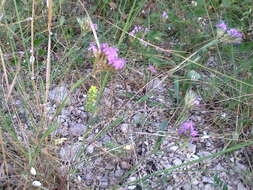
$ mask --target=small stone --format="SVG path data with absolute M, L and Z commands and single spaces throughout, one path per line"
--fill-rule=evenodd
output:
M 55 87 L 55 88 L 49 91 L 49 96 L 48 94 L 49 99 L 50 99 L 58 103 L 61 103 L 68 95 L 68 88 L 67 90 L 66 86 L 58 86 L 60 87 Z
M 70 115 L 70 111 L 64 108 L 63 110 L 62 108 L 61 114 L 64 118 L 65 117 L 69 115 Z
M 109 179 L 106 177 L 102 177 L 100 180 L 100 187 L 105 188 L 107 188 L 109 184 Z
M 219 171 L 225 170 L 223 166 L 222 167 L 220 163 L 219 163 L 212 169 L 215 170 L 221 170 Z
M 69 162 L 74 160 L 78 151 L 79 151 L 80 145 L 81 144 L 76 144 L 72 145 L 67 145 L 63 147 L 60 149 L 60 153 L 59 153 L 62 160 L 67 161 Z
M 173 162 L 174 165 L 181 165 L 182 163 L 182 161 L 180 159 L 176 158 Z
M 138 113 L 134 115 L 132 119 L 134 124 L 140 124 L 143 118 L 143 114 L 142 113 Z
M 247 169 L 247 167 L 246 166 L 242 164 L 237 161 L 236 160 L 235 166 L 235 170 L 242 172 L 242 171 L 246 171 Z
M 205 190 L 215 190 L 213 186 L 210 184 L 206 184 L 204 187 Z
M 71 123 L 70 126 L 71 126 L 69 130 L 70 130 L 70 134 L 74 136 L 81 136 L 86 132 L 87 128 L 85 125 L 77 123 Z
M 213 181 L 210 177 L 204 176 L 202 178 L 202 182 L 208 183 L 211 184 L 213 183 Z
M 198 154 L 201 158 L 202 157 L 210 156 L 212 154 L 210 152 L 202 151 L 203 152 L 199 152 Z
M 176 151 L 180 148 L 177 146 L 171 146 L 169 149 L 172 151 Z
M 30 174 L 36 176 L 36 171 L 34 167 L 31 167 L 30 172 Z
M 231 162 L 235 162 L 235 158 L 233 157 L 231 157 L 230 160 Z
M 123 176 L 124 172 L 122 169 L 117 169 L 115 172 L 115 176 L 118 177 L 119 177 Z
M 129 188 L 127 189 L 131 190 L 134 190 L 136 187 L 136 185 L 131 185 L 127 187 Z M 133 176 L 129 178 L 128 181 L 131 182 L 135 181 L 136 179 L 137 178 Z
M 42 185 L 40 181 L 33 181 L 32 184 L 32 186 L 37 187 L 41 187 L 41 185 Z
M 128 124 L 122 124 L 120 127 L 120 128 L 123 133 L 127 133 L 128 131 Z
M 189 143 L 188 145 L 188 149 L 191 153 L 195 153 L 196 151 L 196 145 L 195 144 Z
M 199 180 L 197 178 L 193 178 L 192 182 L 191 180 L 192 185 L 196 185 L 195 186 L 199 184 Z
M 185 184 L 182 189 L 184 189 L 184 190 L 192 190 L 192 187 L 191 184 L 188 183 Z M 181 188 L 180 188 L 181 189 Z
M 90 145 L 86 148 L 86 152 L 90 154 L 92 154 L 94 151 L 94 146 L 92 144 Z
M 126 189 L 128 188 L 120 187 L 116 190 L 128 190 Z
M 120 165 L 122 169 L 130 169 L 131 167 L 131 166 L 128 162 L 124 161 L 121 161 Z
M 164 89 L 162 81 L 159 79 L 157 78 L 153 80 L 148 83 L 146 87 L 147 91 L 150 91 L 148 92 L 153 91 L 157 91 L 161 92 L 165 90 Z
M 105 169 L 110 170 L 114 169 L 114 165 L 110 163 L 107 163 L 105 167 Z
M 105 144 L 111 141 L 111 137 L 107 135 L 104 135 L 102 138 L 102 143 Z
M 168 162 L 170 161 L 165 160 L 167 161 L 162 161 L 161 164 L 164 168 L 171 168 L 173 166 Z

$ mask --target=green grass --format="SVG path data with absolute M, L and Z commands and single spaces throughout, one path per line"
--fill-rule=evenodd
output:
M 1 61 L 0 74 L 1 78 L 0 85 L 0 157 L 2 161 L 3 177 L 7 179 L 0 188 L 10 189 L 14 188 L 29 189 L 34 179 L 43 182 L 43 189 L 68 189 L 75 184 L 73 178 L 79 171 L 76 164 L 68 167 L 63 176 L 57 169 L 64 165 L 58 154 L 60 145 L 55 145 L 54 141 L 62 137 L 53 137 L 52 133 L 60 127 L 57 118 L 61 111 L 68 106 L 68 97 L 58 104 L 54 114 L 50 120 L 46 114 L 45 107 L 49 89 L 55 84 L 67 84 L 70 89 L 70 96 L 82 89 L 85 94 L 93 84 L 100 89 L 95 112 L 89 113 L 88 129 L 82 140 L 83 146 L 107 135 L 116 136 L 114 140 L 100 147 L 102 154 L 94 155 L 87 154 L 84 147 L 76 156 L 88 165 L 93 164 L 90 160 L 97 155 L 104 159 L 103 155 L 109 152 L 109 158 L 127 159 L 129 151 L 121 148 L 128 144 L 123 140 L 121 145 L 116 138 L 123 136 L 118 130 L 119 125 L 128 121 L 140 107 L 148 107 L 151 116 L 156 110 L 163 110 L 167 118 L 159 118 L 159 127 L 154 129 L 152 135 L 144 137 L 155 143 L 148 146 L 149 156 L 166 153 L 161 144 L 171 137 L 175 137 L 176 143 L 181 144 L 189 141 L 178 136 L 176 132 L 172 135 L 166 132 L 166 126 L 170 125 L 176 128 L 196 110 L 186 104 L 185 97 L 191 88 L 202 98 L 201 102 L 207 111 L 214 112 L 207 120 L 206 124 L 214 138 L 225 139 L 222 151 L 173 167 L 159 170 L 143 176 L 130 183 L 126 180 L 141 168 L 148 157 L 138 160 L 135 147 L 133 153 L 132 166 L 111 189 L 134 184 L 142 184 L 144 189 L 150 189 L 149 181 L 155 176 L 165 176 L 191 165 L 231 154 L 236 151 L 252 147 L 253 142 L 252 125 L 253 60 L 252 25 L 253 21 L 251 0 L 237 1 L 221 0 L 197 1 L 197 6 L 186 0 L 179 1 L 165 0 L 158 1 L 140 0 L 121 0 L 117 1 L 103 0 L 86 2 L 61 0 L 53 2 L 52 9 L 47 7 L 45 1 L 9 0 L 0 2 L 0 11 L 3 15 L 0 20 L 0 55 Z M 128 61 L 123 71 L 92 72 L 94 65 L 94 59 L 87 50 L 90 42 L 102 43 L 106 42 L 119 49 L 120 56 Z M 217 39 L 215 25 L 223 19 L 229 27 L 239 29 L 243 34 L 243 41 L 239 44 L 224 43 Z M 165 96 L 173 104 L 169 106 L 153 99 L 157 92 L 155 86 L 146 93 L 146 87 L 156 78 L 166 83 Z M 105 109 L 102 100 L 106 89 L 110 90 L 108 98 L 120 97 L 124 100 L 120 109 L 111 110 L 106 118 L 100 116 Z M 98 31 L 83 30 L 78 22 L 78 18 L 88 18 L 98 25 Z M 228 183 L 219 178 L 219 172 L 213 174 L 216 188 L 226 189 Z M 130 33 L 137 24 L 149 29 L 148 33 L 142 32 L 133 37 Z M 153 122 L 146 115 L 140 124 L 132 122 L 133 126 L 141 125 L 143 129 Z M 116 92 L 117 84 L 131 87 L 133 91 Z M 52 11 L 52 26 L 48 28 L 48 10 Z M 40 173 L 35 177 L 29 173 L 32 166 Z M 147 69 L 150 64 L 156 68 L 157 73 L 152 73 Z M 162 19 L 161 15 L 164 11 L 168 13 L 168 19 Z M 198 74 L 198 79 L 191 78 L 194 72 Z M 143 138 L 137 139 L 132 144 L 141 142 Z M 49 39 L 48 29 L 53 31 Z M 30 60 L 32 56 L 36 57 L 34 63 Z M 249 181 L 245 180 L 246 185 L 252 186 Z M 214 63 L 207 64 L 211 57 Z M 158 185 L 166 182 L 157 180 Z M 201 137 L 203 129 L 199 128 Z M 94 130 L 96 134 L 90 139 Z M 252 176 L 252 168 L 248 171 Z M 19 99 L 21 106 L 16 104 Z M 144 46 L 142 39 L 148 45 Z M 247 162 L 252 165 L 252 159 Z M 220 116 L 226 114 L 225 118 Z

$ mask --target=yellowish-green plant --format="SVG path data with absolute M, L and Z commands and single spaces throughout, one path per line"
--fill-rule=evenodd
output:
M 96 86 L 91 86 L 88 91 L 87 96 L 85 107 L 86 111 L 89 112 L 94 113 L 96 110 L 96 106 L 97 108 L 96 104 L 98 95 L 98 90 Z

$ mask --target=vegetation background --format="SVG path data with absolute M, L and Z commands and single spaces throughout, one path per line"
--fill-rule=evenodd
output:
M 170 0 L 96 0 L 57 0 L 0 0 L 0 51 L 1 65 L 0 74 L 1 78 L 0 97 L 0 189 L 32 189 L 36 187 L 43 189 L 161 189 L 180 189 L 181 185 L 170 179 L 171 174 L 177 172 L 185 173 L 192 172 L 201 176 L 205 171 L 212 180 L 211 185 L 212 189 L 237 189 L 230 184 L 234 180 L 221 177 L 222 172 L 229 176 L 230 171 L 213 171 L 201 165 L 191 171 L 197 164 L 205 164 L 210 159 L 217 164 L 223 159 L 227 162 L 230 158 L 241 161 L 247 169 L 235 173 L 240 179 L 245 189 L 253 188 L 252 180 L 253 120 L 252 98 L 253 92 L 253 25 L 252 0 L 200 0 L 194 1 L 182 0 L 178 1 Z M 168 149 L 173 142 L 181 152 L 193 146 L 198 150 L 206 149 L 206 144 L 209 139 L 213 146 L 210 154 L 189 159 L 182 160 L 179 164 L 172 161 L 171 167 L 160 167 L 157 163 L 163 158 L 173 160 Z M 118 55 L 127 62 L 123 69 L 114 69 L 106 60 L 104 55 L 94 55 L 89 49 L 91 42 L 98 44 L 106 43 L 118 49 Z M 217 25 L 223 21 L 230 28 L 235 28 L 243 34 L 239 44 L 228 41 L 218 35 Z M 179 134 L 178 130 L 184 122 L 193 121 L 198 135 L 193 137 L 188 134 Z M 119 166 L 123 172 L 117 179 L 109 175 L 108 171 L 118 171 Z M 83 177 L 87 167 L 94 169 L 94 176 Z M 106 163 L 112 163 L 104 172 L 99 170 L 107 167 Z M 195 189 L 204 189 L 206 186 L 196 186 Z M 98 159 L 105 164 L 96 165 Z M 102 173 L 99 180 L 95 178 Z M 67 131 L 58 132 L 61 128 Z M 142 169 L 148 166 L 152 169 Z

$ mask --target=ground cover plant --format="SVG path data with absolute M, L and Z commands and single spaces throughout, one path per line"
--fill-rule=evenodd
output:
M 83 189 L 117 189 L 121 190 L 176 189 L 252 189 L 253 164 L 253 93 L 253 17 L 251 0 L 199 0 L 195 1 L 149 0 L 100 0 L 96 1 L 86 0 L 46 0 L 2 0 L 0 4 L 0 56 L 1 62 L 0 77 L 0 189 L 42 189 L 46 190 Z

